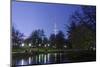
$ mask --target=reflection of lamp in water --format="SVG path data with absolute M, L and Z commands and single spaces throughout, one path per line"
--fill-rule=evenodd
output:
M 42 54 L 41 54 L 41 62 L 45 61 L 44 60 L 43 57 L 44 59 L 44 55 Z
M 50 54 L 48 52 L 47 56 L 47 60 L 49 63 L 50 59 Z
M 39 53 L 39 64 L 41 61 L 41 55 Z
M 29 64 L 31 64 L 31 57 L 29 57 Z
M 44 55 L 43 54 L 39 54 L 39 63 L 43 63 L 44 61 L 44 56 L 43 58 Z
M 44 63 L 46 63 L 47 57 L 46 59 L 46 55 L 44 55 Z
M 24 60 L 22 58 L 21 63 L 21 65 L 24 65 Z

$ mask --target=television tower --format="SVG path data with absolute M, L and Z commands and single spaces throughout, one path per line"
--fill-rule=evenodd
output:
M 56 36 L 58 32 L 57 28 L 57 24 L 55 20 L 54 25 L 54 32 L 55 38 L 56 40 Z M 53 47 L 56 48 L 56 41 L 55 44 Z M 55 19 L 56 21 L 56 18 Z
M 57 29 L 57 25 L 55 21 L 54 23 L 54 33 L 56 37 L 56 35 L 58 30 Z M 56 21 L 56 18 L 55 19 Z

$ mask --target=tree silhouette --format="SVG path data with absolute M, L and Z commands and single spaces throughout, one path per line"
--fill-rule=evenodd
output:
M 43 47 L 44 45 L 44 39 L 46 39 L 45 34 L 44 36 L 44 31 L 39 29 L 40 30 L 37 30 L 33 31 L 29 38 L 28 39 L 34 48 L 35 47 L 40 47 L 38 46 Z M 46 42 L 45 41 L 45 43 L 46 43 Z
M 68 32 L 67 30 L 68 35 L 68 39 L 73 48 L 80 49 L 90 49 L 91 47 L 94 48 L 96 44 L 96 35 L 95 37 L 96 33 L 96 18 L 95 7 L 91 6 L 93 7 L 89 6 L 86 6 L 82 7 L 83 14 L 82 12 L 82 14 L 78 12 L 75 12 L 75 14 L 71 15 L 71 16 L 70 20 L 71 18 L 71 23 L 69 27 L 68 28 Z
M 13 27 L 12 28 L 12 46 L 15 47 L 20 47 L 22 42 L 23 42 L 23 36 L 25 36 Z
M 41 47 L 50 47 L 48 46 L 49 42 L 49 41 L 47 37 L 44 37 L 43 40 L 42 44 L 44 45 Z
M 83 6 L 82 8 L 83 10 L 83 14 L 84 12 L 85 18 L 83 19 L 87 20 L 88 23 L 87 23 L 89 27 L 89 29 L 90 27 L 92 31 L 96 32 L 96 7 L 94 6 L 88 6 L 90 7 L 86 6 Z
M 64 35 L 62 31 L 59 31 L 57 35 L 56 36 L 56 47 L 59 48 L 63 48 L 65 43 L 65 40 Z
M 55 34 L 51 34 L 49 39 L 50 47 L 54 47 L 52 48 L 56 47 L 56 46 L 55 42 L 56 38 Z
M 64 35 L 62 31 L 59 31 L 58 34 L 54 35 L 56 34 L 51 34 L 50 39 L 49 37 L 50 42 L 50 46 L 54 48 L 59 48 L 57 49 L 62 48 L 63 48 L 65 43 L 65 40 Z

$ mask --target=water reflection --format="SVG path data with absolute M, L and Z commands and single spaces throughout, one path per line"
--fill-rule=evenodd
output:
M 36 56 L 37 59 L 34 61 L 38 61 L 39 64 L 44 64 L 49 63 L 50 58 L 50 54 L 39 54 L 38 57 Z
M 23 59 L 22 59 L 17 62 L 16 63 L 16 64 L 21 65 L 27 65 L 27 61 Z
M 51 64 L 51 63 L 60 63 L 64 61 L 66 62 L 69 62 L 69 60 L 68 59 L 66 59 L 67 57 L 64 57 L 65 54 L 62 54 L 62 53 L 33 54 L 35 55 L 29 56 L 29 57 L 23 57 L 21 58 L 18 56 L 16 58 L 13 58 L 13 61 L 14 63 L 13 63 L 14 65 Z M 65 58 L 63 59 L 63 58 Z M 65 60 L 64 59 L 65 59 Z
M 29 60 L 29 64 L 31 64 L 32 58 L 30 56 L 28 62 Z

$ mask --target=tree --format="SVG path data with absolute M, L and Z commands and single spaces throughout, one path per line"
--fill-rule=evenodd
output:
M 48 46 L 49 42 L 47 37 L 44 37 L 42 44 L 43 44 L 43 47 L 50 47 Z
M 85 21 L 89 23 L 87 23 L 89 27 L 89 29 L 90 27 L 92 31 L 96 32 L 96 7 L 94 6 L 83 6 L 82 9 L 85 16 L 84 19 L 88 21 Z
M 15 47 L 20 47 L 22 42 L 23 42 L 23 36 L 25 36 L 13 27 L 12 28 L 12 46 Z
M 64 35 L 62 31 L 59 31 L 57 35 L 56 36 L 56 47 L 59 48 L 63 48 L 65 43 L 65 40 Z
M 31 39 L 30 38 L 26 38 L 24 41 L 25 45 L 28 46 L 29 46 L 30 43 L 31 45 Z
M 51 34 L 49 39 L 50 47 L 55 47 L 56 45 L 55 46 L 55 41 L 56 37 L 55 34 Z
M 68 39 L 70 43 L 72 46 L 72 48 L 81 49 L 90 49 L 91 47 L 95 47 L 96 43 L 96 35 L 95 37 L 96 33 L 96 18 L 95 9 L 91 9 L 96 7 L 87 6 L 86 6 L 82 7 L 82 9 L 83 13 L 81 14 L 77 12 L 74 12 L 76 13 L 72 15 L 70 19 L 71 19 L 71 23 L 69 27 L 67 32 L 68 34 Z M 89 12 L 90 8 L 92 12 L 91 13 Z
M 40 47 L 43 46 L 44 46 L 43 41 L 45 37 L 44 32 L 45 31 L 38 29 L 40 30 L 37 30 L 33 31 L 29 38 L 30 39 L 30 43 L 31 43 L 33 47 L 39 47 L 40 45 Z
M 95 39 L 94 40 L 95 35 L 96 34 L 92 33 L 92 31 L 84 25 L 82 24 L 81 24 L 77 26 L 74 30 L 70 31 L 69 37 L 68 37 L 70 41 L 70 43 L 71 43 L 73 48 L 82 49 L 89 49 L 91 45 L 92 47 L 92 44 L 95 44 L 93 43 Z
M 63 48 L 65 43 L 65 40 L 64 35 L 62 31 L 59 31 L 58 34 L 54 35 L 56 34 L 51 34 L 50 39 L 49 37 L 50 42 L 50 46 L 52 46 L 54 48 Z

